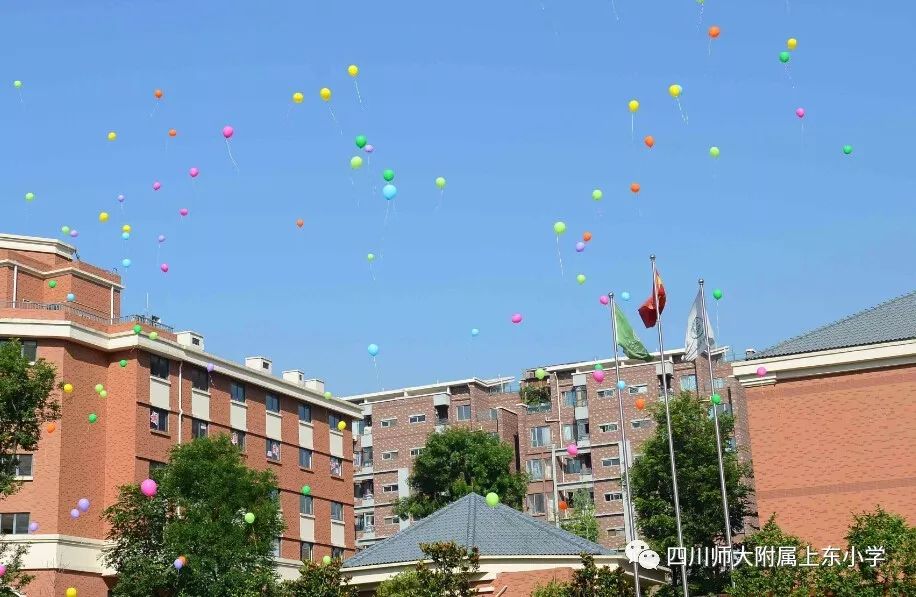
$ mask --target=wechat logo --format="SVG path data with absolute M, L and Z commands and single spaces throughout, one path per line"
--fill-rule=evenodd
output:
M 643 568 L 652 570 L 657 568 L 660 562 L 660 557 L 658 553 L 650 549 L 648 544 L 639 539 L 629 542 L 625 548 L 625 553 L 630 563 L 638 563 Z

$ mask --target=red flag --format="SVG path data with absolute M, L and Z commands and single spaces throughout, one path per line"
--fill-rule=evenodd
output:
M 655 326 L 657 322 L 658 316 L 663 311 L 666 304 L 666 292 L 661 278 L 656 270 L 655 279 L 655 286 L 649 297 L 638 310 L 638 312 L 646 328 L 650 328 Z M 655 303 L 655 295 L 657 290 L 658 300 L 658 309 L 656 312 Z

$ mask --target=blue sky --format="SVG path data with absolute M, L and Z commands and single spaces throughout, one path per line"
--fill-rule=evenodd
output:
M 609 355 L 609 317 L 597 298 L 608 290 L 633 294 L 625 309 L 637 325 L 635 310 L 650 290 L 649 253 L 656 253 L 669 298 L 664 320 L 668 347 L 680 346 L 697 276 L 726 293 L 718 308 L 721 342 L 759 348 L 913 289 L 913 139 L 916 59 L 908 40 L 916 8 L 900 2 L 892 11 L 847 1 L 704 3 L 621 0 L 598 0 L 435 3 L 235 2 L 9 2 L 4 9 L 1 163 L 2 231 L 56 237 L 62 224 L 81 231 L 75 242 L 83 259 L 125 273 L 124 313 L 151 311 L 170 324 L 204 333 L 209 351 L 240 360 L 255 353 L 272 357 L 276 369 L 299 368 L 324 379 L 336 395 L 471 376 L 517 375 L 523 367 Z M 377 149 L 359 172 L 348 168 L 360 133 Z M 389 206 L 380 194 L 383 168 L 393 168 L 399 193 Z M 231 147 L 240 169 L 232 168 L 220 130 L 228 123 L 236 128 Z M 552 224 L 559 219 L 569 227 L 559 241 L 566 275 L 561 276 Z M 800 42 L 786 69 L 777 59 L 789 36 Z M 687 125 L 666 89 L 680 83 Z M 337 127 L 317 91 L 330 86 Z M 360 105 L 346 66 L 359 64 Z M 580 255 L 572 247 L 586 229 L 594 238 Z M 365 347 L 379 344 L 378 381 Z M 640 100 L 633 140 L 627 101 Z M 639 327 L 647 347 L 657 348 L 654 333 Z M 705 31 L 714 23 L 723 31 L 711 45 Z M 432 182 L 439 175 L 449 181 L 442 196 Z M 119 237 L 124 222 L 135 230 L 127 242 Z M 192 186 L 186 170 L 193 165 L 202 171 Z M 648 133 L 656 139 L 651 152 L 640 141 Z M 526 318 L 519 327 L 508 322 L 515 311 Z M 628 191 L 631 181 L 643 187 L 638 199 Z M 290 102 L 294 91 L 306 94 L 301 106 Z M 373 281 L 365 258 L 376 253 Z M 722 149 L 718 161 L 707 155 L 712 144 Z M 603 201 L 591 201 L 593 188 L 603 189 Z M 805 107 L 804 127 L 793 113 Z

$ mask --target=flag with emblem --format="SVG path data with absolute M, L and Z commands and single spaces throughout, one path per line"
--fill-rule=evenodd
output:
M 699 354 L 708 354 L 709 350 L 715 346 L 715 340 L 712 329 L 709 329 L 707 335 L 706 324 L 709 320 L 708 315 L 705 311 L 701 292 L 699 290 L 688 316 L 685 343 L 685 353 L 684 360 L 689 361 L 695 361 Z
M 617 336 L 616 342 L 628 358 L 650 361 L 651 357 L 646 348 L 636 335 L 633 329 L 618 305 L 614 304 Z

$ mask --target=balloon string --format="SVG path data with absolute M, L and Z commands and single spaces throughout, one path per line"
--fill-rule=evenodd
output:
M 21 89 L 19 89 L 19 93 L 20 103 L 23 104 L 24 102 L 24 101 Z
M 681 104 L 679 100 L 679 97 L 676 98 L 676 100 L 682 119 L 685 123 L 685 124 L 689 124 L 688 117 Z
M 700 7 L 698 25 L 698 30 L 702 28 L 703 17 L 704 13 L 705 2 L 700 2 Z
M 226 143 L 228 155 L 229 156 L 231 161 L 237 172 L 239 171 L 239 167 L 234 158 L 231 151 L 231 147 L 229 141 L 229 139 L 226 139 Z
M 631 112 L 631 141 L 632 143 L 635 139 L 635 114 Z
M 708 48 L 708 56 L 711 56 L 712 40 L 712 38 L 709 39 Z
M 376 281 L 376 277 L 375 277 L 374 272 L 371 261 L 369 264 L 369 269 L 371 277 L 374 283 Z
M 557 251 L 561 272 L 561 277 L 565 277 L 564 269 L 559 244 L 559 234 L 556 235 L 556 241 Z
M 444 190 L 440 190 L 440 196 L 439 201 L 437 205 L 436 210 L 437 211 L 442 207 L 442 203 L 444 198 Z
M 716 317 L 716 339 L 720 339 L 718 340 L 721 341 L 721 338 L 719 330 L 719 315 L 718 302 L 717 300 L 715 305 Z
M 360 106 L 364 109 L 362 100 L 358 84 L 358 80 L 354 79 L 354 84 Z
M 154 108 L 151 112 L 149 117 L 152 118 L 156 113 L 158 109 L 158 102 L 154 104 Z
M 380 377 L 378 368 L 377 363 L 377 359 L 373 355 L 373 363 L 376 375 L 377 384 L 380 389 L 381 389 Z
M 341 127 L 335 115 L 333 110 L 330 105 L 328 105 L 328 109 L 332 119 L 337 126 L 339 130 L 340 135 L 343 136 L 343 132 Z
M 618 14 L 616 5 L 615 0 L 611 0 L 611 4 L 613 12 L 614 15 L 617 22 L 621 21 L 620 20 L 619 14 Z

